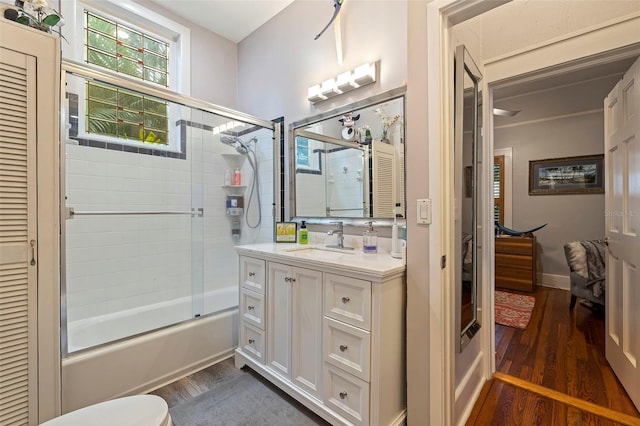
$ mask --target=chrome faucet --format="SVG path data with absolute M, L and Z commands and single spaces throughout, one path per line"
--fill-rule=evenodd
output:
M 329 235 L 336 235 L 337 240 L 335 245 L 327 245 L 327 247 L 351 250 L 354 248 L 344 246 L 343 221 L 338 221 L 336 222 L 331 222 L 337 224 L 337 229 L 331 230 L 326 233 Z

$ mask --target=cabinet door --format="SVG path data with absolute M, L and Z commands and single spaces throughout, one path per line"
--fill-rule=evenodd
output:
M 267 300 L 267 364 L 273 371 L 286 377 L 290 377 L 291 353 L 291 317 L 292 295 L 292 275 L 291 266 L 270 262 L 268 263 Z
M 292 378 L 297 386 L 320 399 L 322 398 L 322 338 L 322 273 L 318 271 L 292 268 L 293 275 L 292 290 Z
M 37 326 L 38 313 L 37 260 L 36 137 L 36 58 L 0 46 L 0 142 L 0 400 L 0 424 L 38 424 L 38 366 Z M 13 48 L 20 44 L 15 42 Z

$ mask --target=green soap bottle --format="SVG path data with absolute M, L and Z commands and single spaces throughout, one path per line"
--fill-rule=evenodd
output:
M 299 244 L 307 244 L 308 242 L 308 229 L 307 229 L 305 221 L 302 221 L 300 228 L 298 232 L 298 239 Z

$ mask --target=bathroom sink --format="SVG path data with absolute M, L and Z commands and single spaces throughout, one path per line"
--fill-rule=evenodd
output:
M 322 247 L 295 247 L 297 248 L 288 249 L 284 251 L 288 253 L 297 257 L 312 258 L 322 260 L 335 260 L 339 259 L 344 255 L 353 255 L 354 251 L 347 251 L 339 249 L 335 249 Z

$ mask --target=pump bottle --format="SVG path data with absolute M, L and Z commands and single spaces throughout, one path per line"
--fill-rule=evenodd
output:
M 378 232 L 373 229 L 372 221 L 368 221 L 368 228 L 363 234 L 363 253 L 377 253 L 378 236 Z
M 307 244 L 308 242 L 308 229 L 307 229 L 305 221 L 302 221 L 300 228 L 298 232 L 298 243 L 301 244 Z

